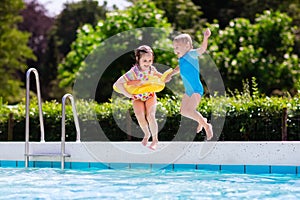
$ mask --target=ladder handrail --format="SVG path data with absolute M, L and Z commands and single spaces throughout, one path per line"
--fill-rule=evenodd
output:
M 30 111 L 29 113 L 30 101 L 30 78 L 31 72 L 33 72 L 35 76 L 36 81 L 37 93 L 38 100 L 39 114 L 40 125 L 41 133 L 41 142 L 45 142 L 44 135 L 44 126 L 43 119 L 42 104 L 40 90 L 39 76 L 37 71 L 35 68 L 31 68 L 27 71 L 26 76 L 26 113 L 25 132 L 25 167 L 28 167 L 28 163 L 29 159 L 27 155 L 29 154 L 29 117 Z
M 62 137 L 65 136 L 65 106 L 67 98 L 69 98 L 71 102 L 73 114 L 74 121 L 77 134 L 76 135 L 76 142 L 80 142 L 80 137 L 81 137 L 80 133 L 80 129 L 78 117 L 75 102 L 73 96 L 70 94 L 68 93 L 64 95 L 62 99 Z
M 75 125 L 77 134 L 76 135 L 76 142 L 80 142 L 80 130 L 78 117 L 74 100 L 73 96 L 70 94 L 65 94 L 62 99 L 62 117 L 61 126 L 62 130 L 61 137 L 61 168 L 64 169 L 64 165 L 65 157 L 64 158 L 65 150 L 65 106 L 67 98 L 69 98 L 71 102 L 73 114 L 74 120 Z
M 29 161 L 29 156 L 37 156 L 41 154 L 29 154 L 29 118 L 30 110 L 29 112 L 30 100 L 30 76 L 32 72 L 35 74 L 38 101 L 39 113 L 40 124 L 41 134 L 41 142 L 45 142 L 44 125 L 43 119 L 42 104 L 40 91 L 40 87 L 38 71 L 35 68 L 31 68 L 27 71 L 26 76 L 26 114 L 25 135 L 25 166 L 27 169 Z M 74 120 L 77 134 L 76 135 L 76 142 L 80 142 L 80 130 L 78 117 L 74 100 L 73 96 L 70 94 L 65 94 L 62 99 L 62 119 L 61 126 L 62 124 L 61 141 L 61 153 L 59 154 L 61 158 L 61 169 L 64 169 L 65 159 L 65 157 L 70 155 L 65 153 L 65 106 L 67 98 L 69 98 L 71 102 Z
M 25 134 L 26 132 L 26 136 L 25 140 L 28 141 L 29 141 L 29 116 L 30 98 L 30 78 L 31 72 L 33 72 L 35 76 L 36 81 L 37 93 L 38 100 L 39 114 L 40 123 L 41 135 L 41 142 L 45 142 L 44 135 L 44 126 L 43 119 L 42 104 L 40 90 L 39 76 L 38 72 L 35 68 L 31 68 L 27 71 L 26 76 L 26 129 Z

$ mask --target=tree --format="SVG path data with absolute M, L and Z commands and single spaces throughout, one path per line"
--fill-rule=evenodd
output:
M 69 52 L 71 48 L 71 44 L 76 38 L 76 30 L 81 27 L 85 24 L 90 24 L 94 27 L 99 19 L 105 19 L 105 14 L 107 9 L 106 6 L 106 1 L 103 6 L 98 6 L 98 1 L 88 0 L 83 0 L 75 3 L 68 3 L 64 4 L 64 8 L 62 12 L 58 15 L 55 22 L 55 26 L 53 30 L 55 37 L 57 37 L 58 48 L 61 55 L 63 57 Z
M 201 18 L 202 14 L 201 7 L 197 5 L 194 4 L 192 0 L 175 0 L 171 1 L 157 0 L 152 0 L 156 5 L 158 9 L 164 10 L 165 12 L 165 17 L 169 18 L 168 19 L 168 22 L 172 23 L 173 26 L 175 30 L 189 32 L 187 33 L 194 34 L 198 29 L 202 28 L 203 23 L 204 24 L 205 20 Z
M 101 6 L 99 6 L 97 1 L 89 0 L 84 0 L 74 3 L 68 3 L 64 4 L 64 8 L 62 12 L 56 17 L 54 24 L 50 32 L 47 51 L 45 56 L 45 60 L 43 72 L 47 77 L 46 83 L 48 87 L 48 94 L 49 98 L 59 98 L 64 91 L 61 91 L 58 86 L 57 73 L 59 63 L 62 61 L 69 52 L 71 48 L 71 43 L 76 39 L 77 29 L 81 27 L 85 24 L 90 24 L 93 26 L 97 25 L 98 20 L 105 19 L 105 14 L 107 11 L 106 2 Z
M 194 3 L 202 8 L 205 17 L 209 23 L 215 23 L 214 20 L 217 20 L 221 28 L 224 28 L 229 25 L 229 22 L 235 18 L 245 18 L 249 19 L 251 23 L 255 23 L 256 15 L 258 14 L 262 14 L 265 10 L 278 11 L 287 13 L 293 20 L 292 25 L 296 25 L 298 28 L 293 31 L 296 36 L 296 40 L 294 48 L 294 52 L 299 55 L 300 51 L 300 0 L 287 0 L 283 1 L 263 0 L 247 0 L 231 1 L 217 0 L 205 1 L 193 0 Z
M 209 47 L 212 52 L 213 57 L 222 74 L 226 87 L 232 90 L 236 89 L 241 89 L 241 82 L 246 79 L 251 80 L 252 77 L 256 77 L 260 90 L 264 93 L 268 95 L 277 89 L 294 93 L 296 89 L 296 85 L 300 78 L 299 68 L 300 69 L 299 59 L 297 55 L 292 53 L 295 40 L 295 36 L 293 33 L 292 19 L 284 13 L 277 12 L 265 11 L 262 15 L 258 15 L 253 24 L 248 19 L 242 18 L 237 18 L 230 21 L 229 26 L 223 30 L 219 29 L 219 24 L 212 25 L 213 38 Z
M 105 65 L 104 62 L 117 52 L 130 46 L 134 46 L 136 47 L 146 40 L 142 40 L 146 38 L 149 46 L 156 42 L 158 37 L 165 38 L 164 33 L 160 32 L 148 33 L 142 30 L 134 32 L 129 32 L 138 28 L 150 27 L 168 29 L 170 30 L 170 26 L 171 26 L 163 16 L 163 12 L 155 7 L 155 4 L 147 1 L 137 1 L 134 5 L 123 11 L 114 11 L 107 13 L 106 20 L 100 20 L 95 28 L 90 25 L 86 25 L 79 29 L 78 32 L 76 41 L 72 44 L 72 49 L 59 67 L 59 77 L 61 81 L 60 84 L 63 87 L 68 87 L 73 86 L 75 80 L 85 80 L 85 84 L 91 84 L 90 86 L 86 86 L 86 88 L 92 88 L 93 84 L 90 80 L 98 80 L 100 76 L 98 77 L 101 66 Z M 128 69 L 134 64 L 135 60 L 131 56 L 133 51 L 129 51 L 115 59 L 109 66 L 104 73 L 99 83 L 99 88 L 97 97 L 99 101 L 107 101 L 112 92 L 112 84 L 121 74 L 124 70 Z M 165 53 L 160 54 L 156 51 L 156 58 L 161 59 L 165 59 L 165 61 L 172 62 L 172 56 Z M 110 45 L 105 46 L 105 42 L 108 38 L 116 42 L 110 42 Z M 93 60 L 93 63 L 88 63 L 88 60 Z M 155 45 L 163 45 L 161 42 Z M 123 43 L 119 43 L 119 41 L 124 41 Z M 160 62 L 158 59 L 156 62 Z
M 27 68 L 26 63 L 26 59 L 36 59 L 31 49 L 27 45 L 30 35 L 29 33 L 18 31 L 17 24 L 22 21 L 22 17 L 20 15 L 20 11 L 24 8 L 24 4 L 22 0 L 17 0 L 13 1 L 9 0 L 4 0 L 1 2 L 0 13 L 0 42 L 0 73 L 2 76 L 0 80 L 1 87 L 0 88 L 0 96 L 6 101 L 10 103 L 14 103 L 20 101 L 24 94 L 21 87 L 23 85 L 17 72 L 23 72 Z
M 40 77 L 40 81 L 42 94 L 43 98 L 48 99 L 49 85 L 50 80 L 54 80 L 52 79 L 56 77 L 51 77 L 51 68 L 48 68 L 47 64 L 45 64 L 45 58 L 48 41 L 49 30 L 50 30 L 54 22 L 54 18 L 47 16 L 47 11 L 44 6 L 38 3 L 37 0 L 32 0 L 26 3 L 26 8 L 21 11 L 21 14 L 24 20 L 18 24 L 19 30 L 24 31 L 31 33 L 28 44 L 31 49 L 33 49 L 34 54 L 37 59 L 35 60 L 30 59 L 26 62 L 28 67 L 33 67 L 37 69 L 39 73 Z M 34 88 L 35 84 L 33 84 L 31 88 Z M 25 75 L 22 76 L 25 78 Z
M 286 12 L 295 19 L 297 19 L 293 17 L 299 16 L 299 11 L 300 7 L 299 0 L 274 1 L 272 0 L 249 0 L 229 1 L 219 0 L 205 1 L 193 0 L 194 3 L 202 8 L 205 18 L 207 18 L 210 23 L 217 19 L 221 28 L 226 27 L 232 19 L 237 18 L 247 18 L 253 23 L 256 17 L 256 14 L 262 14 L 266 10 Z
M 24 20 L 20 23 L 18 25 L 19 30 L 24 31 L 31 33 L 31 35 L 29 41 L 29 45 L 33 50 L 38 59 L 39 62 L 42 57 L 43 56 L 40 56 L 46 52 L 47 42 L 47 34 L 48 32 L 51 28 L 53 24 L 54 20 L 55 19 L 46 15 L 47 11 L 44 7 L 44 6 L 38 3 L 37 0 L 32 0 L 28 2 L 27 1 L 25 9 L 21 10 L 21 14 Z

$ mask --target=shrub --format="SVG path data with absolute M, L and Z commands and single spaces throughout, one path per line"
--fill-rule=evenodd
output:
M 287 107 L 287 120 L 288 140 L 300 140 L 300 136 L 298 132 L 300 125 L 300 97 L 296 96 L 292 98 L 286 97 L 267 97 L 259 94 L 254 86 L 250 92 L 249 83 L 245 83 L 243 92 L 228 92 L 227 96 L 216 96 L 209 98 L 203 98 L 199 106 L 199 110 L 203 116 L 211 120 L 211 117 L 219 118 L 224 117 L 225 121 L 223 128 L 218 124 L 214 124 L 214 128 L 222 128 L 219 140 L 224 141 L 280 141 L 282 137 L 282 125 L 283 109 Z M 121 141 L 130 140 L 135 141 L 139 140 L 143 135 L 137 124 L 130 101 L 123 98 L 115 98 L 109 103 L 105 103 L 99 104 L 93 101 L 88 101 L 78 100 L 76 103 L 77 110 L 80 122 L 82 140 L 117 141 Z M 196 130 L 197 124 L 192 120 L 182 117 L 179 112 L 180 108 L 180 99 L 175 96 L 167 95 L 158 99 L 157 114 L 157 120 L 160 127 L 159 138 L 162 141 L 173 141 L 181 126 L 186 126 L 190 129 L 184 136 L 176 137 L 176 140 L 187 141 L 203 141 L 204 132 L 195 136 L 188 132 Z M 25 107 L 24 102 L 14 106 L 5 105 L 0 103 L 0 122 L 1 140 L 6 142 L 7 138 L 9 116 L 12 112 L 14 122 L 12 132 L 14 141 L 25 141 Z M 55 101 L 43 103 L 43 114 L 45 129 L 45 137 L 46 141 L 60 141 L 61 129 L 61 104 Z M 35 99 L 30 106 L 30 141 L 40 141 L 40 129 L 38 107 Z M 67 103 L 66 108 L 66 141 L 74 141 L 76 138 L 76 133 L 71 106 Z M 120 120 L 125 126 L 123 128 L 117 123 Z M 255 85 L 255 80 L 252 80 L 252 85 Z

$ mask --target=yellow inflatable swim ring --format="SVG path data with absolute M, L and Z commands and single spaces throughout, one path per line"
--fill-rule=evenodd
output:
M 149 76 L 149 79 L 139 86 L 132 85 L 128 85 L 126 82 L 124 85 L 125 89 L 131 94 L 142 94 L 148 92 L 159 92 L 163 90 L 165 86 L 165 79 L 169 73 L 170 74 L 173 70 L 174 69 L 169 69 L 163 73 L 161 78 L 160 78 L 156 76 Z M 115 86 L 113 86 L 113 88 L 116 92 L 120 93 L 119 89 Z

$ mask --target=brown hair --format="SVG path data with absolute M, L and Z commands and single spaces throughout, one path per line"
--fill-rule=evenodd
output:
M 140 66 L 138 64 L 140 59 L 143 54 L 147 53 L 151 53 L 154 59 L 154 54 L 152 49 L 150 49 L 152 48 L 146 45 L 141 45 L 143 46 L 139 46 L 135 51 L 136 65 Z

